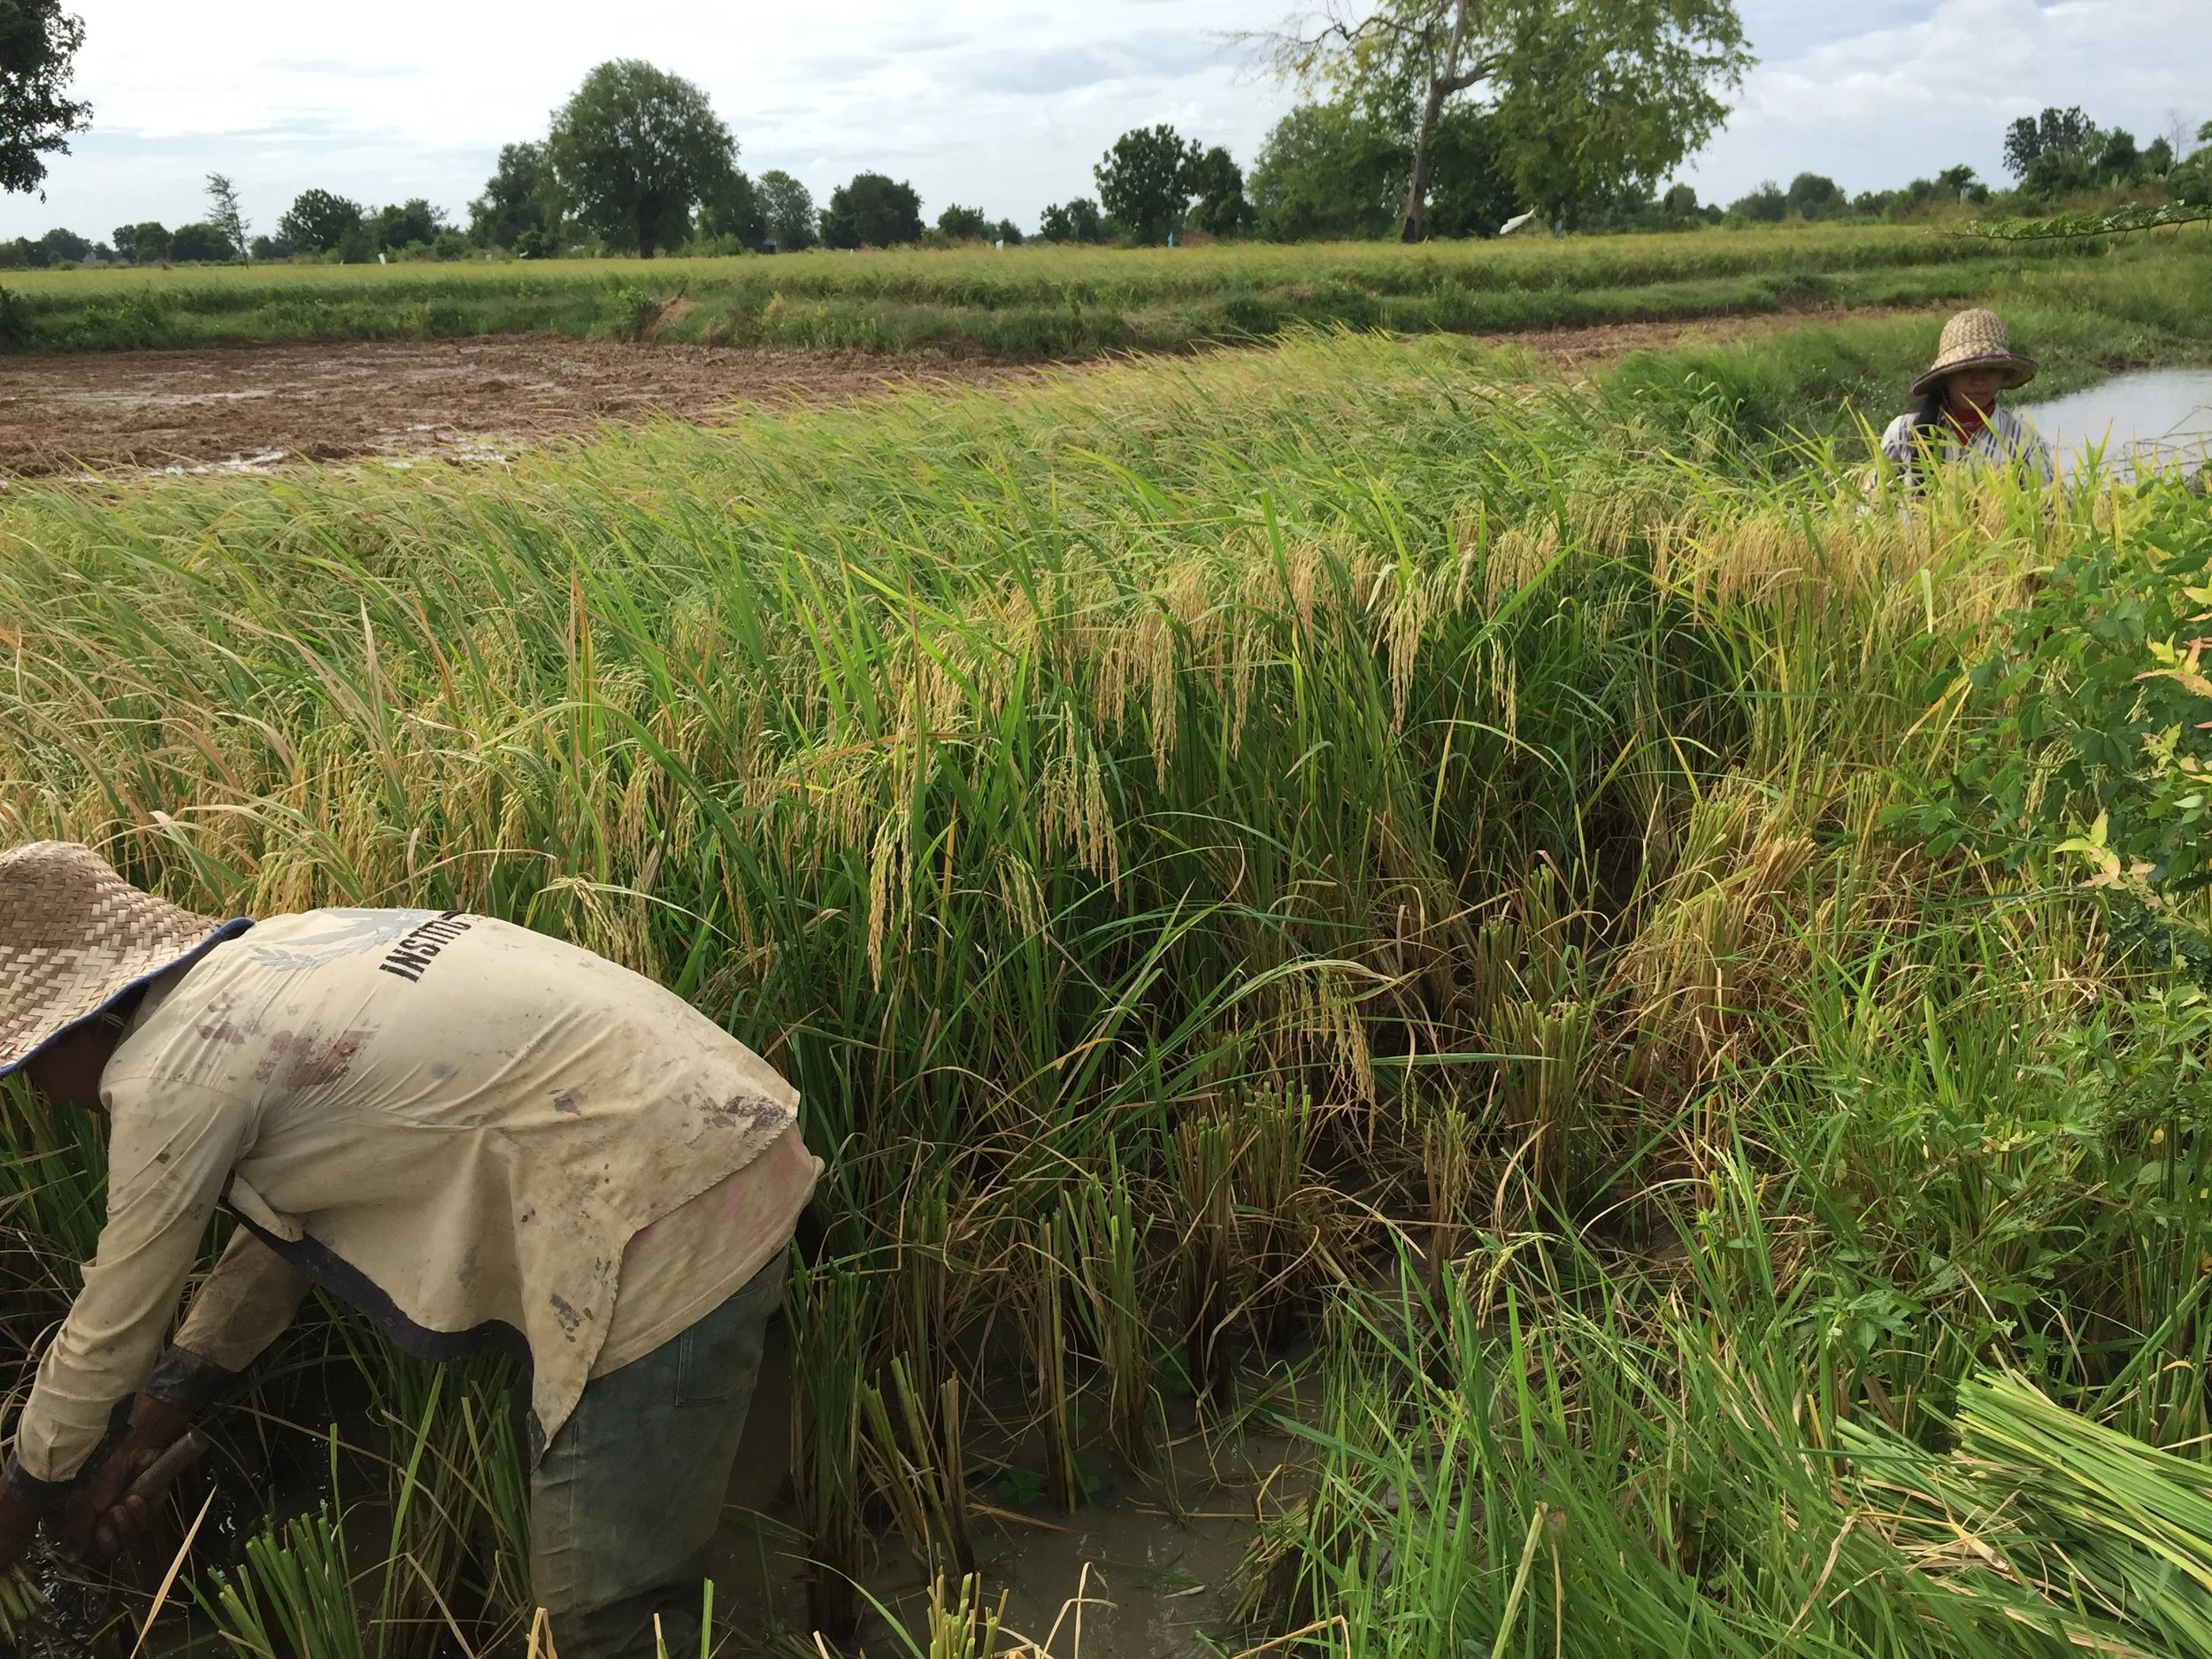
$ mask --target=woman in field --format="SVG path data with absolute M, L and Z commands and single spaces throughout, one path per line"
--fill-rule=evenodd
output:
M 2001 393 L 2026 384 L 2037 373 L 2036 361 L 2013 350 L 2003 322 L 1990 310 L 1975 309 L 1959 312 L 1944 326 L 1936 362 L 1911 385 L 1915 406 L 1891 422 L 1881 440 L 1882 455 L 1916 487 L 1929 465 L 1970 460 L 1978 465 L 2024 468 L 2041 481 L 2052 478 L 2051 452 L 2029 425 L 1999 403 Z

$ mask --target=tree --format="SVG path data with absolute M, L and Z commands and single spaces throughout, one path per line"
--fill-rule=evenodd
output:
M 1097 202 L 1079 196 L 1064 204 L 1048 204 L 1041 214 L 1040 237 L 1049 242 L 1095 243 L 1103 240 L 1102 216 Z
M 1197 197 L 1192 218 L 1199 229 L 1217 237 L 1235 235 L 1251 226 L 1255 212 L 1245 194 L 1244 176 L 1225 147 L 1216 146 L 1198 156 L 1192 164 L 1189 183 Z
M 90 104 L 64 97 L 84 35 L 82 19 L 62 12 L 58 0 L 9 0 L 0 6 L 0 190 L 20 193 L 40 188 L 47 173 L 46 155 L 68 152 L 67 134 L 88 127 L 92 113 Z
M 1326 89 L 1403 137 L 1408 150 L 1402 235 L 1411 242 L 1425 236 L 1437 132 L 1451 101 L 1472 90 L 1500 120 L 1494 132 L 1500 165 L 1528 201 L 1559 217 L 1576 200 L 1615 194 L 1632 185 L 1648 189 L 1707 140 L 1727 113 L 1714 88 L 1735 87 L 1752 61 L 1732 0 L 1378 0 L 1364 12 L 1340 9 L 1346 0 L 1331 0 L 1317 26 L 1291 27 L 1263 37 L 1279 73 Z
M 122 257 L 139 264 L 156 263 L 168 258 L 171 255 L 172 234 L 157 221 L 146 221 L 135 225 L 118 226 L 112 233 L 116 248 Z
M 796 252 L 813 246 L 818 239 L 817 211 L 813 199 L 804 185 L 787 172 L 771 169 L 761 175 L 759 186 L 767 240 L 780 253 Z
M 698 227 L 701 236 L 736 242 L 749 250 L 760 250 L 766 242 L 765 219 L 759 190 L 743 171 L 733 168 L 722 190 L 701 208 Z
M 954 241 L 975 241 L 988 240 L 994 232 L 992 225 L 982 209 L 962 206 L 956 204 L 949 206 L 940 213 L 936 227 L 946 237 Z
M 250 251 L 251 258 L 257 262 L 281 261 L 290 258 L 297 250 L 292 242 L 280 234 L 277 236 L 260 235 L 253 238 Z
M 1104 209 L 1141 242 L 1160 243 L 1179 228 L 1194 193 L 1195 167 L 1202 152 L 1194 142 L 1187 142 L 1167 124 L 1126 131 L 1093 169 Z
M 237 257 L 237 250 L 218 226 L 202 222 L 183 225 L 177 228 L 172 239 L 170 257 L 176 261 L 227 262 Z
M 683 241 L 694 208 L 726 190 L 737 154 L 736 143 L 698 86 L 640 60 L 618 58 L 596 66 L 553 119 L 545 153 L 561 204 L 571 207 L 581 224 L 615 247 L 634 247 L 647 259 L 660 247 Z
M 470 240 L 479 247 L 515 248 L 525 233 L 552 234 L 557 227 L 548 200 L 552 182 L 546 163 L 546 148 L 542 142 L 525 142 L 502 146 L 494 173 L 488 179 L 483 194 L 470 204 Z
M 2095 161 L 2095 171 L 2110 182 L 2125 184 L 2136 181 L 2144 172 L 2144 158 L 2132 134 L 2125 129 L 2116 128 L 2105 134 Z
M 1755 190 L 1731 204 L 1729 212 L 1753 222 L 1780 223 L 1789 211 L 1787 196 L 1774 180 L 1763 180 Z
M 210 199 L 211 210 L 209 220 L 233 250 L 231 257 L 242 257 L 246 253 L 250 226 L 243 217 L 233 183 L 225 174 L 211 173 L 207 175 L 206 192 Z
M 81 262 L 89 257 L 92 251 L 92 244 L 88 240 L 64 227 L 54 227 L 39 239 L 49 263 L 63 260 Z
M 1024 232 L 1010 219 L 1002 219 L 996 226 L 995 231 L 995 240 L 1010 247 L 1019 247 L 1025 240 Z
M 1431 143 L 1430 191 L 1424 224 L 1425 234 L 1445 237 L 1492 236 L 1517 213 L 1519 188 L 1507 166 L 1499 118 L 1493 112 L 1464 101 L 1448 109 L 1440 118 Z M 1401 229 L 1394 219 L 1385 234 Z M 1409 151 L 1399 151 L 1409 167 Z
M 2023 180 L 2041 155 L 2055 153 L 2070 158 L 2081 157 L 2097 148 L 2102 135 L 2079 106 L 2062 111 L 2054 106 L 2045 108 L 2039 117 L 2019 117 L 2008 127 L 2003 146 L 2003 159 L 2008 172 Z
M 364 210 L 358 204 L 325 189 L 311 188 L 299 194 L 277 222 L 279 234 L 298 247 L 319 253 L 336 248 L 348 233 L 360 229 L 365 222 Z
M 2021 181 L 2020 189 L 2030 197 L 2047 199 L 2088 189 L 2096 182 L 2090 163 L 2080 150 L 2048 147 L 2037 155 Z
M 1977 172 L 1970 165 L 1960 164 L 1947 169 L 1939 173 L 1934 182 L 1956 199 L 1966 199 L 1978 182 Z
M 1273 241 L 1377 238 L 1397 231 L 1409 151 L 1396 133 L 1346 98 L 1297 106 L 1276 124 L 1258 152 L 1248 181 L 1259 234 Z
M 833 191 L 828 207 L 821 211 L 821 239 L 831 248 L 887 247 L 918 242 L 922 233 L 918 196 L 910 185 L 879 173 L 862 173 L 848 184 Z
M 1794 178 L 1786 196 L 1786 210 L 1809 220 L 1836 217 L 1847 210 L 1847 199 L 1833 180 L 1819 174 L 1805 172 Z
M 400 204 L 388 204 L 380 210 L 371 227 L 377 248 L 396 251 L 419 244 L 428 246 L 447 226 L 442 211 L 431 205 L 426 198 L 411 198 Z
M 2144 149 L 2142 154 L 2142 167 L 2145 176 L 2162 179 L 2172 170 L 2176 158 L 2173 145 L 2166 136 L 2161 135 L 2153 139 Z

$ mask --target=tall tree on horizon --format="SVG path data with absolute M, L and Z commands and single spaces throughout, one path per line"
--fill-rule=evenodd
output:
M 301 192 L 278 220 L 278 233 L 298 248 L 321 253 L 338 246 L 347 233 L 361 229 L 366 215 L 361 204 L 326 189 L 312 188 Z
M 638 59 L 616 59 L 593 68 L 567 104 L 555 113 L 546 145 L 546 161 L 557 187 L 556 208 L 571 209 L 586 227 L 615 246 L 634 246 L 643 258 L 686 237 L 694 209 L 722 197 L 735 169 L 737 144 L 701 88 L 688 81 Z
M 812 247 L 818 239 L 817 209 L 808 188 L 789 173 L 776 168 L 764 172 L 757 181 L 768 238 L 780 253 L 796 252 Z
M 558 228 L 548 202 L 551 181 L 546 161 L 546 147 L 542 142 L 528 141 L 503 145 L 482 195 L 469 204 L 471 240 L 478 245 L 515 249 L 526 234 L 534 232 L 541 238 L 553 234 Z
M 1323 12 L 1294 17 L 1277 30 L 1243 37 L 1262 49 L 1277 73 L 1331 97 L 1346 99 L 1407 133 L 1411 151 L 1401 236 L 1409 242 L 1425 237 L 1436 130 L 1452 100 L 1476 91 L 1498 118 L 1503 162 L 1533 204 L 1556 211 L 1581 193 L 1657 180 L 1709 137 L 1727 113 L 1713 89 L 1735 87 L 1753 62 L 1733 0 L 1326 0 Z
M 1197 166 L 1203 151 L 1196 142 L 1184 141 L 1171 126 L 1160 124 L 1149 128 L 1135 128 L 1123 134 L 1093 169 L 1102 204 L 1127 233 L 1146 242 L 1161 242 L 1180 227 L 1193 196 L 1200 192 Z
M 877 173 L 862 173 L 832 192 L 828 204 L 820 213 L 822 241 L 832 249 L 854 250 L 863 247 L 893 247 L 918 242 L 923 233 L 918 196 L 910 184 Z
M 206 190 L 211 204 L 209 222 L 230 243 L 241 258 L 250 258 L 248 242 L 250 225 L 244 218 L 232 180 L 219 173 L 211 173 L 206 178 Z
M 68 153 L 67 134 L 88 128 L 92 114 L 91 104 L 63 96 L 73 74 L 73 61 L 85 36 L 82 19 L 63 12 L 58 0 L 5 0 L 0 6 L 0 190 L 16 194 L 40 190 L 47 172 L 45 157 L 49 153 Z

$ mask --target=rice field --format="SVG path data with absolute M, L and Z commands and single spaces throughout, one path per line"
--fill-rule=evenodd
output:
M 762 1638 L 784 1654 L 1079 1652 L 997 1623 L 984 1506 L 1069 1514 L 1110 1471 L 1172 1515 L 1176 1452 L 1268 1428 L 1299 1450 L 1263 1494 L 1215 1650 L 1377 1659 L 1680 1654 L 1907 1657 L 2212 1653 L 2208 1003 L 2061 845 L 2128 821 L 2132 749 L 2074 764 L 2062 741 L 2089 639 L 2205 577 L 2212 507 L 2184 481 L 2054 490 L 1958 478 L 1913 506 L 1863 490 L 1863 440 L 1812 405 L 1836 361 L 1909 362 L 1932 327 L 1655 358 L 1572 386 L 1463 339 L 1304 332 L 1269 349 L 1100 370 L 1010 395 L 918 396 L 755 420 L 733 434 L 657 426 L 485 472 L 369 471 L 8 491 L 0 518 L 0 835 L 93 841 L 143 883 L 209 911 L 399 903 L 476 909 L 569 937 L 671 983 L 793 1078 L 826 1178 L 786 1309 L 795 1371 L 790 1549 L 810 1563 L 804 1615 Z M 303 1495 L 265 1529 L 247 1507 L 184 1575 L 200 1640 L 242 1655 L 531 1651 L 523 1479 L 495 1365 L 421 1368 L 334 1308 L 304 1323 L 222 1432 L 245 1448 L 280 1419 L 311 1432 L 261 1485 Z M 26 1352 L 63 1307 L 99 1217 L 97 1133 L 12 1087 L 0 1100 L 0 1316 Z M 926 1595 L 892 1631 L 865 1590 L 896 1562 Z M 2083 342 L 2153 325 L 2116 306 L 2075 326 Z M 313 1440 L 342 1397 L 359 1428 Z
M 128 349 L 252 341 L 444 338 L 514 330 L 723 344 L 971 352 L 1030 361 L 1254 339 L 1302 325 L 1433 332 L 1497 332 L 1736 314 L 1947 303 L 2109 257 L 2116 250 L 2082 241 L 1994 244 L 1932 225 L 1859 224 L 1437 243 L 1219 244 L 1164 250 L 1035 246 L 715 258 L 100 269 L 9 273 L 0 342 L 11 349 Z M 2151 255 L 2196 248 L 2200 228 L 2155 233 Z

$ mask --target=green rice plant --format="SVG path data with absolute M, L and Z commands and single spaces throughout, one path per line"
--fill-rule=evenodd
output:
M 1071 1265 L 1079 1248 L 1071 1217 L 1052 1214 L 1029 1226 L 1024 1240 L 1025 1332 L 1033 1383 L 1035 1415 L 1042 1432 L 1047 1487 L 1056 1504 L 1071 1514 L 1085 1499 L 1085 1479 L 1079 1455 L 1078 1390 L 1071 1377 L 1075 1297 L 1079 1294 L 1079 1277 Z
M 861 1384 L 858 1401 L 876 1467 L 876 1486 L 886 1494 L 916 1560 L 935 1575 L 940 1565 L 950 1564 L 964 1576 L 974 1571 L 975 1555 L 969 1522 L 958 1379 L 949 1378 L 933 1402 L 917 1394 L 902 1357 L 895 1356 L 887 1367 L 897 1417 L 877 1385 Z
M 339 1337 L 373 1389 L 374 1410 L 389 1436 L 383 1457 L 391 1525 L 385 1560 L 413 1563 L 407 1572 L 386 1571 L 377 1616 L 381 1624 L 415 1632 L 391 1647 L 396 1655 L 440 1647 L 456 1601 L 465 1615 L 483 1615 L 482 1639 L 489 1644 L 522 1627 L 535 1605 L 529 1590 L 529 1485 L 526 1451 L 518 1438 L 514 1365 L 503 1356 L 480 1356 L 445 1363 L 423 1363 L 400 1353 L 357 1317 L 339 1322 Z
M 10 1239 L 11 1298 L 30 1294 L 49 1310 L 73 1296 L 81 1283 L 81 1264 L 93 1258 L 105 1206 L 105 1140 L 104 1121 L 92 1114 L 56 1108 L 39 1096 L 19 1077 L 0 1084 L 0 1142 L 7 1150 L 0 1159 L 0 1225 Z
M 12 1646 L 21 1642 L 32 1623 L 45 1604 L 45 1595 L 29 1569 L 19 1563 L 0 1576 L 0 1638 Z
M 1207 1115 L 1179 1123 L 1169 1152 L 1171 1176 L 1182 1235 L 1179 1242 L 1182 1297 L 1181 1317 L 1183 1371 L 1187 1383 L 1202 1400 L 1219 1401 L 1228 1383 L 1229 1358 L 1225 1336 L 1234 1303 L 1233 1139 L 1228 1123 Z
M 530 1578 L 531 1494 L 528 1458 L 515 1406 L 513 1379 L 505 1363 L 476 1363 L 462 1379 L 460 1407 L 467 1453 L 463 1482 L 479 1517 L 472 1535 L 476 1563 L 483 1576 L 482 1598 L 489 1617 L 511 1630 L 526 1626 L 535 1606 Z
M 245 1659 L 285 1659 L 311 1655 L 322 1659 L 372 1659 L 385 1649 L 365 1637 L 342 1526 L 326 1507 L 316 1514 L 290 1521 L 280 1534 L 268 1531 L 247 1540 L 244 1561 L 235 1573 L 214 1572 L 212 1597 L 202 1596 L 203 1605 L 232 1651 Z
M 1082 1240 L 1080 1302 L 1087 1331 L 1108 1383 L 1107 1423 L 1116 1447 L 1133 1469 L 1146 1471 L 1154 1463 L 1153 1425 L 1156 1409 L 1155 1337 L 1147 1316 L 1148 1301 L 1141 1283 L 1153 1217 L 1138 1216 L 1128 1177 L 1115 1143 L 1109 1141 L 1106 1172 L 1092 1173 L 1080 1190 L 1081 1212 L 1069 1216 L 1069 1233 Z
M 1432 1297 L 1440 1291 L 1447 1265 L 1460 1256 L 1468 1239 L 1468 1218 L 1473 1211 L 1477 1168 L 1475 1125 L 1456 1102 L 1448 1102 L 1437 1110 L 1422 1128 L 1422 1160 L 1425 1187 L 1427 1228 L 1424 1245 L 1429 1293 Z
M 919 1639 L 879 1603 L 876 1604 L 900 1647 L 915 1659 L 997 1659 L 1007 1601 L 1004 1592 L 995 1608 L 986 1605 L 980 1575 L 963 1576 L 955 1593 L 941 1574 L 932 1580 L 930 1601 Z M 1025 1640 L 1009 1654 L 1035 1654 L 1043 1651 Z
M 1587 1004 L 1563 1002 L 1548 1007 L 1515 998 L 1502 1002 L 1494 1012 L 1490 1026 L 1492 1047 L 1502 1058 L 1498 1099 L 1502 1125 L 1513 1148 L 1511 1159 L 1521 1181 L 1542 1204 L 1561 1205 L 1589 1171 L 1576 1167 L 1577 1153 L 1588 1131 L 1592 1013 Z
M 2055 266 L 2093 265 L 2097 277 L 2125 279 L 2147 266 L 2189 275 L 2189 249 L 2156 246 L 2108 251 L 2028 241 L 1996 243 L 1919 226 L 1842 224 L 1663 234 L 1428 243 L 1239 244 L 1171 250 L 1030 246 L 1007 250 L 891 250 L 753 258 L 401 263 L 386 267 L 271 265 L 11 273 L 13 345 L 108 349 L 221 340 L 434 338 L 522 330 L 634 339 L 680 293 L 694 309 L 658 324 L 654 337 L 722 344 L 986 350 L 1031 359 L 1256 338 L 1303 325 L 1426 330 L 1542 330 L 1599 322 L 1870 305 L 1932 305 L 2031 286 Z
M 1277 1345 L 1302 1318 L 1308 1300 L 1323 1274 L 1321 1228 L 1317 1225 L 1308 1175 L 1317 1124 L 1310 1094 L 1261 1087 L 1238 1101 L 1232 1121 L 1237 1142 L 1233 1179 L 1238 1234 L 1239 1276 L 1246 1282 L 1242 1305 L 1256 1341 L 1263 1349 Z
M 1996 741 L 1970 675 L 2045 571 L 2078 556 L 2148 559 L 2143 524 L 2204 510 L 2177 486 L 2042 492 L 1967 474 L 1904 504 L 1863 488 L 1850 435 L 1772 442 L 1767 415 L 1924 351 L 1932 328 L 1910 316 L 1646 362 L 1572 388 L 1467 342 L 1310 335 L 1275 349 L 1105 369 L 999 397 L 910 398 L 757 420 L 734 434 L 651 427 L 482 475 L 350 473 L 8 492 L 0 507 L 0 834 L 92 840 L 150 886 L 204 910 L 422 902 L 511 916 L 658 975 L 788 1075 L 828 1175 L 815 1201 L 825 1242 L 791 1287 L 796 1493 L 824 1641 L 850 1633 L 875 1501 L 941 1566 L 961 1532 L 965 1422 L 1025 1394 L 1063 1502 L 1080 1496 L 1087 1400 L 1133 1463 L 1160 1448 L 1155 1389 L 1179 1365 L 1218 1430 L 1240 1367 L 1263 1356 L 1317 1410 L 1286 1413 L 1310 1490 L 1266 1528 L 1253 1607 L 1287 1652 L 1959 1655 L 2055 1652 L 2040 1591 L 1937 1583 L 1853 1488 L 1843 1423 L 1940 1448 L 1962 1385 L 1993 1362 L 2016 1366 L 2068 1409 L 2181 1455 L 2205 1431 L 2208 1011 L 2183 979 L 2116 942 L 2055 851 L 1928 844 L 1914 812 Z M 408 1371 L 365 1341 L 317 1363 L 369 1370 L 388 1425 L 396 1568 L 363 1574 L 365 1642 L 413 1640 L 384 1610 L 499 1623 L 526 1608 L 526 1490 L 487 1373 Z M 97 1147 L 72 1124 L 5 1118 L 16 1328 L 42 1330 L 96 1217 Z M 2019 274 L 2061 340 L 2186 338 L 2132 254 Z M 1318 1310 L 1315 1356 L 1295 1373 L 1284 1339 Z
M 2212 1481 L 2201 1459 L 2162 1452 L 2062 1408 L 2024 1379 L 2000 1371 L 1970 1379 L 1958 1391 L 1955 1450 L 1938 1456 L 1879 1425 L 1839 1424 L 1840 1444 L 1852 1456 L 1859 1484 L 1889 1535 L 1935 1583 L 1970 1601 L 1991 1596 L 2012 1617 L 2021 1617 L 2018 1588 L 2040 1598 L 2040 1627 L 2078 1648 L 2196 1655 L 2212 1653 Z
M 864 1563 L 866 1536 L 862 1513 L 861 1450 L 864 1431 L 863 1363 L 870 1346 L 873 1292 L 857 1263 L 829 1257 L 813 1263 L 795 1263 L 787 1294 L 786 1310 L 793 1337 L 793 1480 L 810 1564 L 807 1593 L 809 1624 L 836 1640 L 849 1636 L 856 1623 L 856 1580 Z
M 885 1241 L 895 1260 L 886 1311 L 892 1327 L 887 1339 L 895 1355 L 905 1363 L 916 1390 L 924 1397 L 935 1397 L 952 1379 L 948 1369 L 950 1356 L 942 1335 L 953 1324 L 951 1300 L 955 1270 L 949 1257 L 952 1228 L 951 1171 L 940 1161 L 918 1165 L 900 1198 L 896 1224 Z

